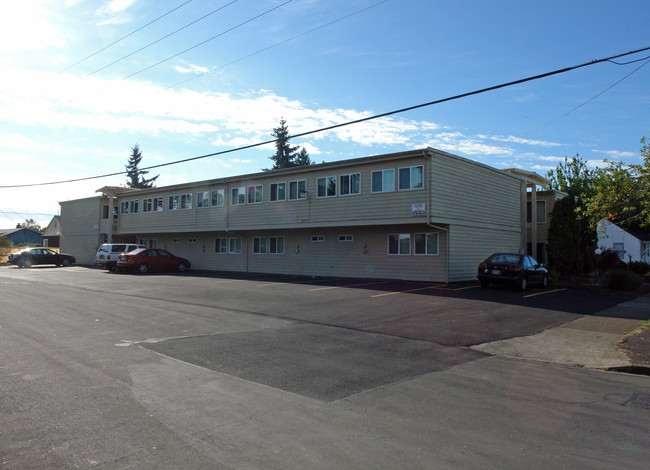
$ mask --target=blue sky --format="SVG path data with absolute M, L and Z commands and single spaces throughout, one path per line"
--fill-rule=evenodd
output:
M 648 1 L 576 1 L 296 0 L 51 0 L 25 0 L 4 5 L 0 25 L 0 159 L 3 185 L 42 183 L 122 172 L 134 143 L 141 145 L 144 166 L 161 164 L 268 140 L 282 117 L 294 134 L 436 100 L 650 46 L 647 23 L 650 7 Z M 606 159 L 638 164 L 641 137 L 650 135 L 650 68 L 648 51 L 616 61 L 646 60 L 625 65 L 602 63 L 527 83 L 293 140 L 307 149 L 312 159 L 319 163 L 433 146 L 498 168 L 517 167 L 544 174 L 564 159 L 578 154 L 595 168 Z M 0 227 L 12 227 L 30 217 L 45 225 L 59 210 L 59 201 L 93 196 L 100 186 L 126 184 L 125 175 L 66 184 L 0 189 Z M 160 174 L 157 186 L 256 172 L 271 166 L 272 147 L 262 147 L 153 170 L 149 176 Z

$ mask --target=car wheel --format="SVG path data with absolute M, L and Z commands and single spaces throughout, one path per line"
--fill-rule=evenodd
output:
M 519 281 L 517 286 L 519 291 L 525 291 L 527 287 L 527 281 L 526 277 L 522 277 Z
M 545 289 L 548 287 L 548 276 L 544 275 L 541 284 L 541 286 L 544 290 Z
M 63 267 L 66 267 L 70 265 L 70 260 L 66 258 L 64 258 L 61 263 Z
M 27 259 L 23 262 L 23 267 L 27 268 L 31 268 L 32 264 L 31 260 Z
M 137 267 L 137 271 L 140 273 L 147 273 L 148 271 L 148 267 L 144 262 Z
M 177 268 L 176 268 L 178 272 L 182 272 L 186 271 L 187 268 L 185 264 L 181 262 L 181 263 L 178 264 Z

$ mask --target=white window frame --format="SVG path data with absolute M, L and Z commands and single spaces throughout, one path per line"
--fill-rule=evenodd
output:
M 336 197 L 337 193 L 337 176 L 327 176 L 318 178 L 317 179 L 317 198 L 321 198 Z M 321 187 L 321 182 L 325 182 L 325 186 Z M 320 192 L 322 188 L 324 192 Z M 333 190 L 331 189 L 333 184 Z
M 130 213 L 135 214 L 137 214 L 139 210 L 139 200 L 137 199 L 135 199 L 130 201 Z
M 303 200 L 307 199 L 307 180 L 304 179 L 302 180 L 289 181 L 289 200 Z M 292 192 L 291 187 L 295 184 L 295 189 L 296 197 L 292 197 Z M 304 188 L 302 193 L 300 189 L 301 183 Z
M 246 196 L 248 204 L 259 204 L 263 203 L 263 184 L 247 186 L 247 196 Z
M 354 241 L 354 238 L 352 234 L 342 234 L 338 236 L 338 241 L 341 242 L 350 242 Z
M 390 256 L 406 256 L 411 254 L 411 238 L 410 233 L 392 233 L 388 234 L 387 245 L 387 254 Z M 391 252 L 391 238 L 394 238 L 397 237 L 397 252 Z M 402 242 L 408 240 L 408 252 L 403 252 Z
M 231 188 L 231 205 L 242 205 L 246 204 L 246 186 L 242 187 Z
M 201 192 L 197 192 L 197 208 L 206 208 L 210 207 L 210 191 L 199 191 Z
M 439 256 L 439 233 L 435 232 L 429 232 L 427 233 L 414 233 L 413 247 L 414 253 L 417 256 Z M 424 252 L 418 252 L 418 237 L 422 237 L 420 236 L 424 236 Z M 430 238 L 435 239 L 435 245 L 434 252 L 429 253 L 429 244 L 428 242 Z
M 361 195 L 361 174 L 357 172 L 358 173 L 354 173 L 339 175 L 339 196 Z M 357 179 L 356 188 L 353 187 L 353 180 Z
M 179 238 L 174 238 L 172 241 L 172 243 L 177 244 L 181 244 L 182 242 L 183 241 Z
M 240 237 L 232 237 L 228 239 L 228 253 L 231 254 L 242 254 L 242 238 Z
M 179 195 L 170 195 L 168 199 L 168 210 L 171 211 L 175 211 L 180 209 L 180 199 Z
M 269 183 L 269 198 L 270 202 L 279 202 L 286 201 L 287 195 L 286 186 L 286 182 L 280 182 L 276 183 Z M 282 193 L 282 197 L 280 197 L 280 193 Z
M 153 211 L 153 198 L 144 198 L 143 201 L 143 213 L 149 213 Z
M 120 204 L 120 214 L 129 214 L 129 201 L 121 201 Z
M 276 255 L 281 255 L 285 254 L 285 236 L 270 236 L 269 239 L 268 246 L 269 250 L 269 254 Z
M 214 250 L 216 254 L 225 254 L 227 253 L 228 245 L 227 238 L 225 237 L 216 237 L 215 240 Z
M 192 209 L 192 193 L 186 193 L 180 195 L 180 209 L 183 210 L 187 210 Z
M 312 235 L 311 237 L 311 241 L 314 242 L 318 243 L 325 242 L 325 236 L 323 235 Z
M 395 192 L 395 169 L 391 168 L 391 169 L 376 170 L 371 172 L 371 193 Z M 381 188 L 377 190 L 374 186 L 374 176 L 377 172 L 381 174 Z M 389 172 L 392 176 L 392 180 L 388 186 L 387 184 L 387 175 Z
M 423 165 L 415 165 L 408 167 L 403 167 L 399 168 L 398 173 L 398 191 L 404 191 L 419 190 L 424 188 L 424 169 Z M 402 181 L 401 177 L 402 171 L 408 171 L 409 179 L 409 183 L 408 187 L 402 187 Z M 413 182 L 414 180 L 414 170 L 419 169 L 420 175 L 420 183 L 418 186 L 414 186 Z
M 211 197 L 210 204 L 211 202 L 211 207 L 221 207 L 225 205 L 225 191 L 226 190 L 222 189 L 211 190 Z M 216 203 L 215 205 L 215 201 L 216 199 Z
M 268 241 L 267 237 L 253 237 L 252 242 L 252 254 L 257 254 L 261 255 L 264 254 L 268 254 Z

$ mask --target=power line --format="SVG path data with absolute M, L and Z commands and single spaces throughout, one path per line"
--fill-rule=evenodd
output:
M 556 75 L 612 60 L 618 58 L 650 50 L 650 46 L 643 48 L 619 54 L 606 58 L 593 60 L 582 64 L 568 67 L 484 88 L 428 102 L 359 119 L 325 127 L 314 130 L 288 136 L 289 139 L 302 137 L 331 130 L 398 114 L 438 104 L 472 96 Z M 188 162 L 226 154 L 258 147 L 275 143 L 278 139 L 270 140 L 212 153 L 142 168 L 142 170 L 149 170 Z M 42 186 L 69 183 L 116 176 L 126 174 L 126 170 L 112 173 L 88 177 L 51 182 L 0 186 L 1 189 Z
M 176 30 L 144 46 L 92 72 L 85 76 L 91 76 L 123 60 L 155 44 L 164 40 L 196 23 L 229 6 L 237 2 L 239 0 L 233 0 L 228 3 L 187 24 Z
M 180 85 L 212 73 L 241 61 L 289 42 L 306 35 L 334 24 L 371 9 L 391 0 L 383 0 L 370 6 L 356 11 L 352 13 L 338 18 L 334 20 L 279 42 L 265 48 L 261 49 L 242 57 L 203 73 L 199 74 L 187 79 L 174 84 L 166 88 L 170 89 Z
M 217 38 L 224 35 L 253 21 L 284 6 L 289 3 L 293 2 L 295 0 L 288 0 L 283 3 L 272 8 L 233 27 L 226 30 L 218 34 L 191 47 L 149 66 L 127 76 L 121 79 L 125 80 L 141 73 L 159 65 L 183 54 Z
M 120 38 L 111 43 L 95 52 L 71 65 L 64 69 L 60 73 L 65 72 L 79 64 L 96 55 L 112 46 L 138 32 L 170 14 L 191 2 L 193 0 L 189 0 L 184 3 L 173 9 L 153 20 L 143 26 Z

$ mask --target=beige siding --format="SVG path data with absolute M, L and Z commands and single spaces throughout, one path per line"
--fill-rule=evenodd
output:
M 450 229 L 450 267 L 449 282 L 472 280 L 476 279 L 478 264 L 491 254 L 497 252 L 510 252 L 519 253 L 520 241 L 520 230 L 514 230 L 509 231 L 489 229 L 473 226 L 454 225 Z
M 61 202 L 61 241 L 60 252 L 74 255 L 78 264 L 94 264 L 96 251 L 101 242 L 100 230 L 102 198 L 98 196 L 90 198 Z

